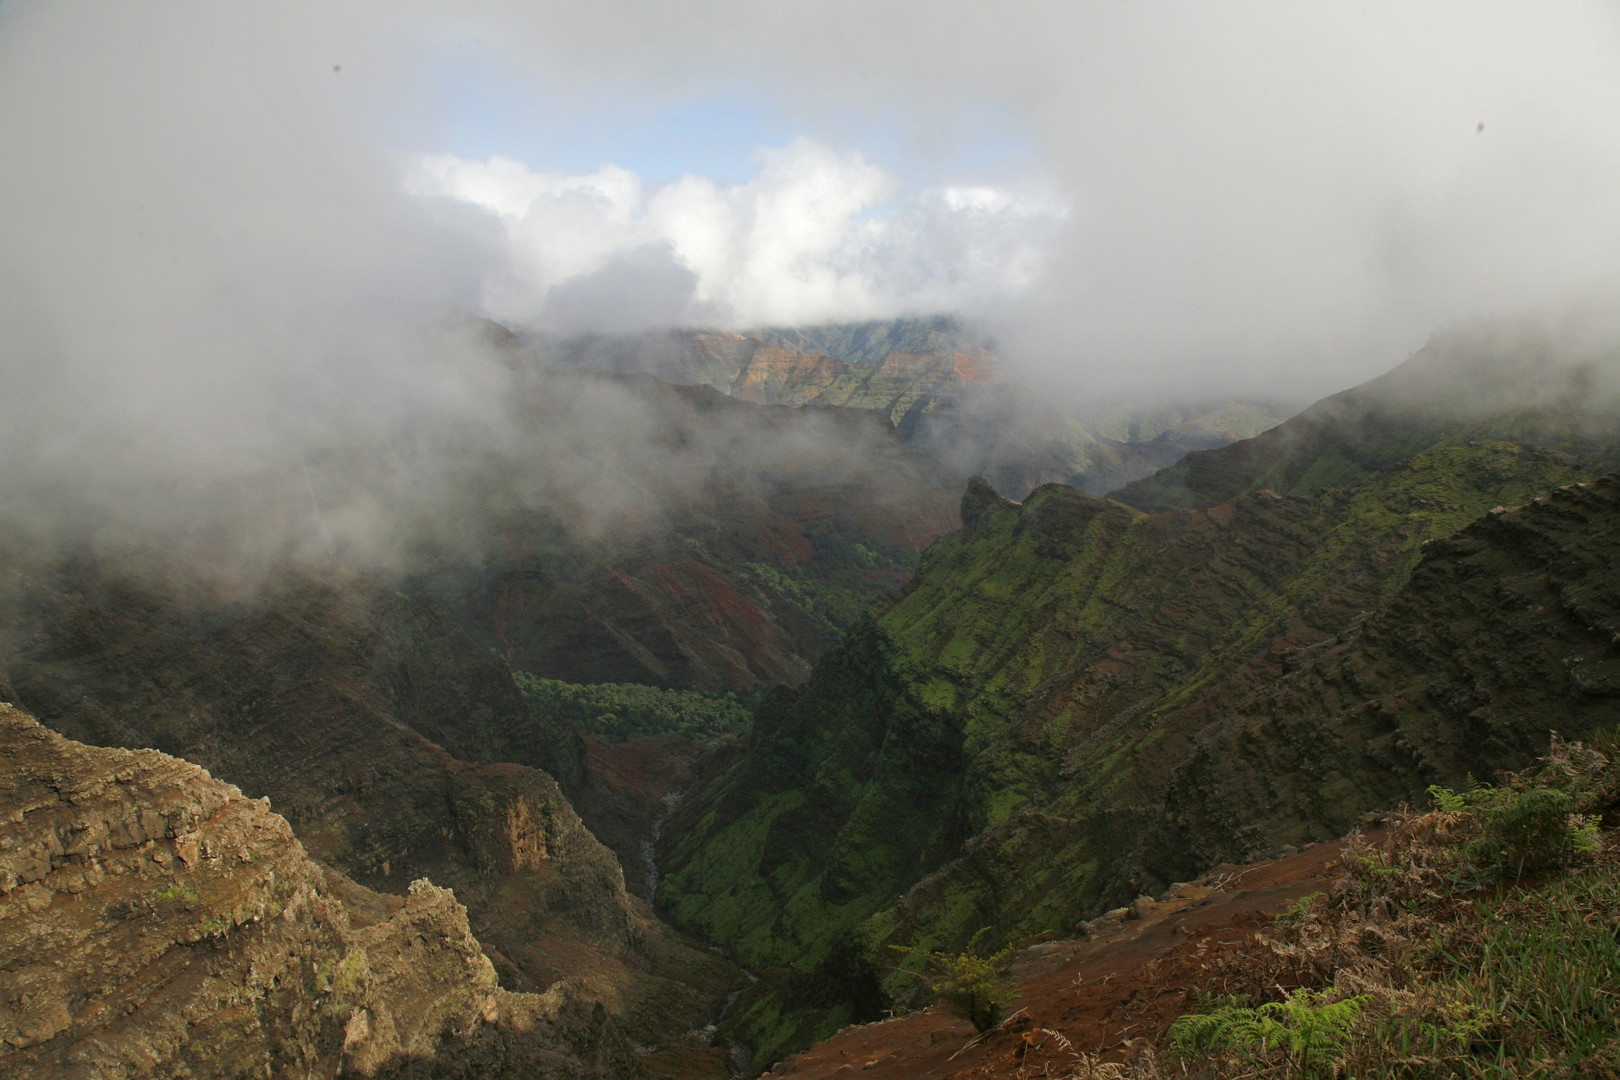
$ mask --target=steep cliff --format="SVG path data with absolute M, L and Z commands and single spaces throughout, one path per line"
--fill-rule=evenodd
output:
M 686 806 L 668 853 L 664 901 L 672 917 L 724 942 L 752 965 L 792 965 L 734 1020 L 769 1055 L 877 1000 L 885 942 L 959 947 L 983 926 L 999 941 L 1067 926 L 1218 861 L 1339 834 L 1362 812 L 1532 756 L 1553 727 L 1575 737 L 1613 715 L 1607 687 L 1614 656 L 1614 480 L 1557 494 L 1518 513 L 1494 512 L 1588 478 L 1602 448 L 1579 456 L 1506 442 L 1440 438 L 1348 481 L 1287 498 L 1263 488 L 1216 506 L 1151 514 L 1066 488 L 1042 487 L 1019 506 L 975 482 L 962 503 L 963 530 L 931 548 L 916 579 L 821 665 L 804 689 L 766 700 L 745 757 Z M 1315 656 L 1353 639 L 1368 651 L 1301 684 L 1287 679 Z M 1466 561 L 1446 562 L 1452 544 L 1479 545 Z M 1491 416 L 1498 430 L 1523 431 L 1510 416 Z
M 309 860 L 284 818 L 192 765 L 156 751 L 93 748 L 62 738 L 7 704 L 0 707 L 0 1070 L 12 1077 L 309 1077 L 358 1076 L 621 1077 L 640 1071 L 630 1046 L 596 997 L 573 981 L 557 982 L 542 995 L 504 992 L 469 929 L 466 912 L 449 891 L 416 880 L 403 898 L 374 893 Z
M 1197 400 L 1177 404 L 1057 399 L 1012 377 L 989 346 L 953 319 L 933 318 L 755 331 L 745 334 L 689 330 L 547 342 L 541 350 L 561 367 L 620 373 L 645 373 L 673 383 L 708 386 L 738 399 L 769 404 L 834 406 L 881 412 L 910 444 L 935 455 L 963 475 L 983 474 L 1001 490 L 1020 496 L 1045 483 L 1062 482 L 1099 494 L 1173 463 L 1190 450 L 1218 446 L 1265 431 L 1290 409 L 1273 403 Z
M 196 762 L 255 796 L 269 796 L 313 855 L 381 891 L 403 894 L 421 876 L 455 889 L 507 986 L 540 991 L 564 978 L 587 988 L 644 1043 L 659 1044 L 707 1021 L 729 981 L 724 963 L 675 940 L 626 892 L 618 861 L 586 830 L 552 777 L 526 763 L 560 763 L 565 775 L 583 771 L 582 748 L 530 715 L 501 661 L 472 646 L 433 612 L 374 581 L 336 568 L 293 568 L 247 587 L 153 559 L 114 567 L 86 558 L 46 568 L 15 561 L 5 564 L 3 668 L 13 698 L 62 733 L 101 745 L 152 746 Z M 440 742 L 489 763 L 473 764 L 451 755 Z

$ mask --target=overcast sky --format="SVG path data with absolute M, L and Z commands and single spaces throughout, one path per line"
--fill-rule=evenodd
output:
M 339 401 L 396 362 L 411 319 L 456 307 L 562 332 L 677 323 L 741 327 L 952 311 L 989 321 L 1012 365 L 1054 385 L 1334 390 L 1389 368 L 1444 323 L 1620 294 L 1620 6 L 1610 2 L 1104 3 L 829 0 L 810 2 L 287 2 L 257 5 L 0 0 L 0 360 L 10 381 L 65 400 L 111 384 L 98 408 L 117 424 L 130 397 L 228 418 L 198 421 L 197 444 L 261 437 L 239 415 L 290 397 Z M 432 380 L 398 394 L 443 392 Z

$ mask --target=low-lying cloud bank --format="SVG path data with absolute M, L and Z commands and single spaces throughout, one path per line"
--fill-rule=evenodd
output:
M 905 194 L 895 178 L 861 157 L 802 137 L 786 146 L 757 151 L 758 174 L 746 182 L 726 185 L 691 173 L 652 188 L 627 169 L 609 164 L 586 176 L 538 172 L 508 157 L 468 162 L 450 155 L 418 156 L 407 165 L 406 189 L 420 196 L 457 199 L 481 208 L 500 221 L 510 257 L 488 275 L 482 301 L 490 316 L 509 324 L 561 333 L 628 332 L 673 325 L 728 327 L 787 326 L 893 317 L 898 314 L 979 309 L 1025 292 L 1040 279 L 1051 234 L 1067 216 L 1067 208 L 1053 197 L 990 185 L 948 185 Z
M 672 321 L 736 324 L 857 319 L 948 308 L 991 322 L 1010 365 L 1054 393 L 1169 386 L 1179 395 L 1226 386 L 1318 394 L 1376 375 L 1448 321 L 1620 295 L 1620 13 L 1609 3 L 1371 3 L 1325 8 L 1285 2 L 1206 6 L 828 0 L 815 5 L 478 2 L 216 5 L 6 0 L 0 12 L 0 509 L 10 520 L 94 522 L 105 533 L 188 520 L 188 491 L 239 492 L 266 469 L 292 478 L 335 445 L 421 446 L 398 456 L 390 499 L 456 485 L 434 446 L 504 445 L 509 370 L 486 348 L 442 344 L 447 318 L 480 311 L 561 331 L 631 329 Z M 806 137 L 762 148 L 751 176 L 645 181 L 622 165 L 560 172 L 546 162 L 442 157 L 449 125 L 426 57 L 453 47 L 483 48 L 506 79 L 574 101 L 587 118 L 599 102 L 679 103 L 707 96 L 759 97 Z M 905 176 L 906 147 L 881 162 L 857 152 L 863 114 L 892 112 L 904 131 L 949 142 L 954 117 L 986 103 L 1018 119 L 1034 141 L 1038 170 Z M 612 449 L 620 433 L 610 421 L 569 443 L 569 454 Z

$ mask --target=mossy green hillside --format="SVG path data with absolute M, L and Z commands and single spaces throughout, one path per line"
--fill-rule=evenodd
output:
M 1401 365 L 1375 380 L 1322 400 L 1271 430 L 1217 449 L 1195 451 L 1168 468 L 1122 487 L 1115 496 L 1147 511 L 1216 506 L 1258 489 L 1310 497 L 1335 488 L 1346 488 L 1430 449 L 1499 440 L 1569 453 L 1585 460 L 1593 475 L 1615 468 L 1614 418 L 1620 407 L 1620 369 L 1606 313 L 1596 312 L 1561 321 L 1544 319 L 1459 327 L 1439 335 Z
M 1428 541 L 1492 510 L 1583 477 L 1572 459 L 1502 443 L 1436 447 L 1347 488 L 1299 499 L 1258 492 L 1216 509 L 1149 514 L 1058 486 L 1039 489 L 1021 506 L 969 491 L 963 530 L 930 548 L 916 578 L 830 656 L 806 688 L 776 695 L 762 707 L 746 756 L 693 804 L 693 816 L 666 857 L 664 901 L 676 921 L 737 949 L 745 963 L 794 964 L 810 972 L 850 933 L 870 955 L 888 942 L 957 950 L 982 926 L 999 942 L 1073 923 L 1196 869 L 1204 853 L 1181 843 L 1163 796 L 1205 722 L 1199 701 L 1268 678 L 1284 656 L 1331 641 L 1403 587 Z
M 666 855 L 660 902 L 677 923 L 725 944 L 746 964 L 757 967 L 820 961 L 840 935 L 895 899 L 912 881 L 950 855 L 964 838 L 956 812 L 961 802 L 962 734 L 949 714 L 933 708 L 914 690 L 915 680 L 894 668 L 891 651 L 877 627 L 866 623 L 819 666 L 806 693 L 780 691 L 767 698 L 758 712 L 749 751 L 720 782 L 690 801 L 667 831 L 676 838 Z
M 1499 505 L 1513 505 L 1582 476 L 1572 461 L 1497 442 L 1426 452 L 1347 491 L 1332 490 L 1311 501 L 1258 494 L 1216 511 L 1147 515 L 1061 487 L 1040 488 L 1022 507 L 994 506 L 971 540 L 958 533 L 933 547 L 914 585 L 878 619 L 902 665 L 916 672 L 928 694 L 959 717 L 964 734 L 968 823 L 974 832 L 999 825 L 1022 806 L 1040 803 L 1072 816 L 1131 803 L 1155 778 L 1143 776 L 1143 760 L 1166 735 L 1157 718 L 1195 698 L 1287 632 L 1309 640 L 1334 632 L 1402 587 L 1424 546 Z

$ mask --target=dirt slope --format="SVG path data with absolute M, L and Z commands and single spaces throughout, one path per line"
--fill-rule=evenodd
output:
M 1191 987 L 1216 956 L 1271 925 L 1273 913 L 1299 897 L 1324 889 L 1341 844 L 1316 845 L 1276 860 L 1239 867 L 1223 866 L 1194 882 L 1175 885 L 1158 899 L 1144 897 L 1085 925 L 1084 937 L 1040 944 L 1021 952 L 1009 969 L 1020 990 L 1003 1024 L 981 1038 L 966 1021 L 939 1005 L 879 1023 L 850 1028 L 779 1064 L 765 1076 L 790 1080 L 869 1076 L 877 1080 L 962 1080 L 977 1077 L 1067 1075 L 1074 1049 L 1118 1060 L 1131 1040 L 1160 1037 L 1171 1021 L 1188 1009 Z

